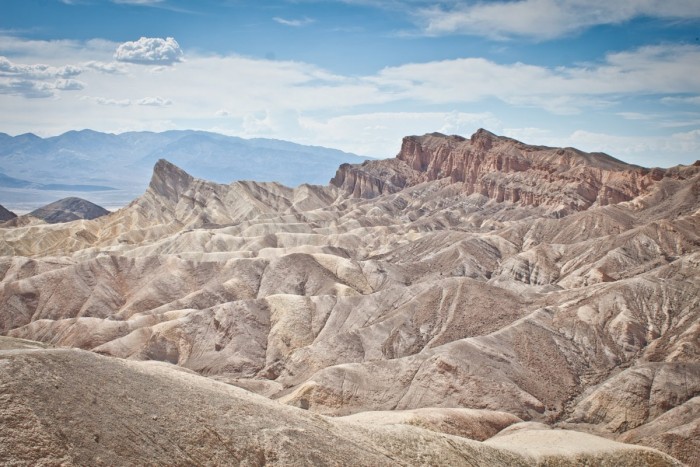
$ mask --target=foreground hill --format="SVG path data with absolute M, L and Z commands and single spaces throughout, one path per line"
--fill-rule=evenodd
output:
M 483 443 L 403 424 L 378 425 L 328 418 L 277 403 L 235 387 L 161 364 L 110 359 L 82 351 L 42 349 L 27 342 L 0 338 L 0 459 L 10 465 L 113 465 L 117 464 L 184 465 L 419 465 L 452 465 L 461 464 L 523 466 L 539 462 L 549 465 L 579 465 L 583 463 L 604 463 L 625 466 L 671 466 L 681 465 L 670 457 L 651 449 L 634 447 L 579 433 L 564 431 L 522 431 Z
M 127 207 L 95 220 L 0 230 L 0 333 L 132 360 L 160 360 L 319 414 L 360 416 L 367 411 L 415 411 L 396 419 L 444 426 L 415 410 L 472 409 L 468 425 L 493 427 L 459 431 L 480 440 L 504 428 L 514 418 L 539 427 L 563 427 L 657 448 L 693 466 L 700 448 L 700 273 L 700 165 L 651 170 L 628 165 L 602 154 L 531 146 L 481 130 L 469 139 L 434 134 L 406 138 L 397 159 L 341 166 L 329 187 L 305 185 L 292 189 L 273 183 L 236 182 L 226 186 L 195 178 L 165 160 L 157 162 L 147 191 Z

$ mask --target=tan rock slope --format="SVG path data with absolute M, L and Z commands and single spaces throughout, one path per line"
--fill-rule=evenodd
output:
M 163 361 L 316 413 L 339 416 L 371 411 L 402 411 L 367 417 L 485 439 L 514 421 L 586 431 L 662 450 L 691 465 L 697 465 L 700 430 L 700 272 L 700 164 L 653 170 L 627 165 L 606 155 L 528 145 L 481 130 L 469 139 L 435 134 L 406 138 L 397 159 L 341 167 L 329 187 L 303 185 L 293 190 L 274 183 L 236 182 L 226 186 L 195 179 L 166 161 L 158 162 L 146 193 L 125 208 L 97 220 L 0 229 L 0 334 L 129 359 Z

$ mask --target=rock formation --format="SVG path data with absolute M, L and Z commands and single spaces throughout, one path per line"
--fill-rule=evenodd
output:
M 651 170 L 626 164 L 603 153 L 587 153 L 571 148 L 553 148 L 527 145 L 509 138 L 499 137 L 481 128 L 469 139 L 436 133 L 420 137 L 412 136 L 404 138 L 401 150 L 396 159 L 387 161 L 369 161 L 356 166 L 342 165 L 331 183 L 356 197 L 371 198 L 386 193 L 393 193 L 409 185 L 444 179 L 460 184 L 460 191 L 468 195 L 477 193 L 498 202 L 508 201 L 525 206 L 545 206 L 562 214 L 583 210 L 595 205 L 600 206 L 627 201 L 645 192 L 648 187 L 669 173 L 660 169 Z
M 697 460 L 700 383 L 700 274 L 700 165 L 655 170 L 631 166 L 601 154 L 588 154 L 572 149 L 534 147 L 480 130 L 471 139 L 433 134 L 406 138 L 397 159 L 341 167 L 329 187 L 302 185 L 294 190 L 275 183 L 236 182 L 226 186 L 197 179 L 164 160 L 157 163 L 147 192 L 125 208 L 94 220 L 0 229 L 0 334 L 85 350 L 133 361 L 161 361 L 220 383 L 226 383 L 317 414 L 346 417 L 365 426 L 387 424 L 403 433 L 413 426 L 493 443 L 499 449 L 509 444 L 519 454 L 543 428 L 564 428 L 657 448 L 691 465 Z M 558 455 L 556 445 L 532 455 Z

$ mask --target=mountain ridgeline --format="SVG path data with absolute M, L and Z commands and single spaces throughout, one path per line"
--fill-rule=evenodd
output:
M 84 459 L 91 448 L 134 464 L 157 455 L 165 464 L 228 458 L 241 463 L 348 463 L 519 465 L 546 464 L 697 465 L 700 438 L 700 164 L 653 170 L 623 163 L 607 155 L 529 145 L 480 130 L 470 138 L 434 134 L 406 137 L 396 159 L 341 165 L 328 186 L 240 181 L 224 185 L 197 178 L 164 159 L 157 161 L 147 190 L 127 206 L 95 220 L 0 229 L 0 332 L 12 347 L 33 346 L 31 350 L 0 351 L 0 383 L 10 397 L 12 415 L 24 419 L 0 436 L 15 457 L 29 432 L 54 459 Z M 87 397 L 49 396 L 57 385 L 73 387 L 82 367 L 102 375 L 104 389 L 86 385 Z M 125 450 L 107 421 L 118 412 L 123 439 L 151 439 Z M 187 410 L 181 421 L 160 394 L 172 392 Z M 82 417 L 79 424 L 57 431 L 73 414 Z M 175 440 L 180 449 L 159 449 Z M 34 389 L 31 377 L 47 382 Z
M 236 180 L 277 181 L 289 186 L 296 186 L 302 183 L 326 184 L 340 164 L 346 162 L 359 162 L 368 159 L 338 150 L 267 139 L 246 139 L 199 131 L 133 132 L 110 134 L 87 130 L 69 132 L 44 139 L 30 133 L 13 137 L 0 133 L 0 198 L 6 206 L 30 211 L 62 197 L 85 197 L 102 206 L 123 206 L 141 193 L 153 166 L 159 159 L 164 158 L 184 168 L 195 176 L 223 183 L 229 183 Z

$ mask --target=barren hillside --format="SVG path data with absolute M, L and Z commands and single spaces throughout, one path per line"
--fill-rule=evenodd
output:
M 620 455 L 619 445 L 568 430 L 588 432 L 614 440 L 656 448 L 690 465 L 698 465 L 700 438 L 700 164 L 653 170 L 629 165 L 603 154 L 532 146 L 479 129 L 470 139 L 436 134 L 406 138 L 396 159 L 341 166 L 328 187 L 305 185 L 292 189 L 273 183 L 237 182 L 226 186 L 196 179 L 163 159 L 156 164 L 148 190 L 127 207 L 96 220 L 0 229 L 0 334 L 56 346 L 77 348 L 127 360 L 104 359 L 82 352 L 54 350 L 1 354 L 0 368 L 27 358 L 45 378 L 65 367 L 108 365 L 149 378 L 181 376 L 195 390 L 231 394 L 289 415 L 289 423 L 328 424 L 327 446 L 339 446 L 334 437 L 343 422 L 315 415 L 346 416 L 363 427 L 345 441 L 368 447 L 367 461 L 414 463 L 433 460 L 403 447 L 382 451 L 381 443 L 417 443 L 415 436 L 459 456 L 493 455 L 496 463 L 531 462 L 527 457 L 574 451 L 556 448 L 560 436 L 582 436 L 576 443 L 601 443 Z M 313 457 L 285 458 L 277 435 L 257 446 L 280 463 Z M 264 433 L 276 418 L 256 409 L 246 419 Z M 501 432 L 483 445 L 415 430 L 407 424 L 481 441 Z M 78 464 L 82 456 L 61 447 L 66 438 L 46 440 Z M 113 389 L 115 397 L 142 398 L 126 389 Z M 230 384 L 274 399 L 274 404 L 234 388 Z M 134 362 L 153 360 L 178 365 L 185 372 L 161 365 Z M 350 446 L 337 449 L 359 463 Z M 56 423 L 48 408 L 40 423 Z M 221 413 L 214 402 L 201 413 Z M 1 383 L 16 389 L 8 372 Z M 314 413 L 284 408 L 279 402 Z M 546 428 L 567 428 L 542 435 Z M 404 449 L 406 458 L 392 458 Z

